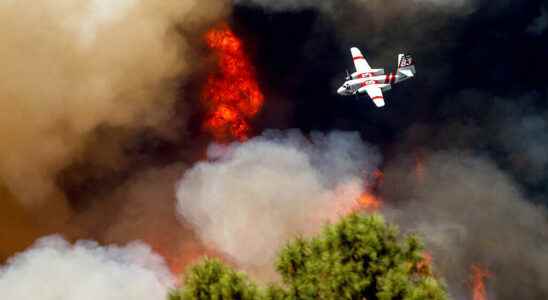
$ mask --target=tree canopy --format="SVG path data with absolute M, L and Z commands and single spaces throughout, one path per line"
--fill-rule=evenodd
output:
M 396 227 L 387 225 L 382 217 L 378 215 L 366 216 L 358 214 L 351 214 L 333 225 L 326 225 L 320 234 L 311 238 L 298 238 L 290 242 L 280 252 L 275 266 L 282 279 L 280 283 L 265 287 L 259 287 L 243 273 L 237 272 L 216 259 L 206 259 L 189 270 L 186 275 L 182 287 L 171 292 L 169 300 L 197 300 L 214 299 L 221 300 L 236 299 L 279 300 L 346 299 L 389 300 L 393 299 L 412 300 L 426 299 L 439 300 L 448 299 L 445 287 L 432 273 L 429 263 L 424 262 L 423 247 L 416 236 L 400 236 Z

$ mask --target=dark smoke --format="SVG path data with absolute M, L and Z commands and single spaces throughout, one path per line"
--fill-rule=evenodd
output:
M 267 33 L 269 26 L 284 27 L 287 20 L 295 30 L 285 36 L 269 35 L 267 58 L 262 63 L 265 74 L 289 68 L 277 54 L 288 49 L 301 59 L 301 64 L 292 64 L 285 81 L 266 76 L 294 101 L 294 125 L 306 130 L 359 129 L 364 139 L 383 147 L 385 180 L 381 193 L 388 205 L 387 215 L 404 229 L 422 234 L 433 254 L 439 274 L 446 278 L 452 294 L 457 299 L 470 299 L 469 271 L 472 264 L 484 264 L 494 275 L 488 282 L 488 297 L 495 299 L 544 299 L 548 297 L 545 285 L 548 240 L 546 236 L 547 174 L 548 139 L 546 135 L 548 112 L 545 78 L 547 42 L 542 40 L 544 13 L 540 1 L 318 1 L 281 2 L 280 1 L 239 1 L 242 6 L 241 18 L 245 21 L 261 24 Z M 376 111 L 366 97 L 356 100 L 337 97 L 332 91 L 343 81 L 345 68 L 352 68 L 347 48 L 355 45 L 362 48 L 374 66 L 391 68 L 398 51 L 410 52 L 416 57 L 419 67 L 415 81 L 397 87 L 387 94 L 389 108 Z M 271 23 L 246 17 L 257 7 L 267 11 Z M 269 67 L 273 60 L 276 70 Z
M 394 204 L 384 212 L 406 231 L 418 233 L 426 242 L 428 250 L 433 254 L 435 270 L 446 279 L 452 295 L 455 299 L 470 299 L 469 267 L 477 263 L 485 266 L 494 274 L 487 281 L 489 299 L 545 299 L 548 295 L 548 290 L 545 283 L 548 278 L 548 215 L 544 207 L 533 204 L 525 198 L 518 185 L 503 171 L 498 168 L 492 161 L 464 152 L 450 151 L 452 152 L 436 152 L 428 156 L 423 163 L 423 175 L 420 179 L 414 176 L 415 160 L 392 161 L 385 169 L 385 189 L 382 193 L 383 197 Z

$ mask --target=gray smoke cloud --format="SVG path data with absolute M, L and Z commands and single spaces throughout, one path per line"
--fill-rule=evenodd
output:
M 486 266 L 493 275 L 487 279 L 489 299 L 545 299 L 548 295 L 545 283 L 548 278 L 548 234 L 548 217 L 545 206 L 546 196 L 545 187 L 548 146 L 548 137 L 545 133 L 548 117 L 547 112 L 538 104 L 546 102 L 542 93 L 532 92 L 518 97 L 506 98 L 498 97 L 476 90 L 464 90 L 442 101 L 440 116 L 444 121 L 436 126 L 416 125 L 404 134 L 399 151 L 402 155 L 401 159 L 390 162 L 385 169 L 385 189 L 382 196 L 397 209 L 386 211 L 391 220 L 401 225 L 403 229 L 421 234 L 434 256 L 434 265 L 447 281 L 453 295 L 458 299 L 470 298 L 469 274 L 472 263 Z M 418 157 L 405 157 L 405 153 L 413 153 Z
M 461 91 L 442 100 L 440 115 L 444 121 L 437 126 L 429 127 L 422 125 L 417 125 L 408 132 L 403 140 L 404 147 L 411 145 L 421 145 L 434 149 L 456 149 L 488 154 L 489 149 L 497 149 L 491 155 L 520 182 L 538 187 L 542 186 L 547 175 L 546 170 L 548 163 L 548 136 L 546 132 L 548 128 L 548 111 L 540 105 L 546 101 L 546 96 L 538 92 L 531 92 L 515 97 L 498 97 L 485 92 L 471 89 Z M 468 117 L 462 119 L 463 114 Z
M 316 231 L 324 221 L 336 218 L 355 202 L 363 192 L 369 176 L 379 162 L 379 156 L 376 151 L 362 141 L 358 134 L 337 132 L 326 134 L 312 134 L 308 140 L 296 131 L 283 132 L 268 132 L 243 144 L 234 144 L 227 146 L 212 145 L 208 154 L 210 161 L 199 163 L 186 172 L 177 186 L 178 211 L 181 217 L 193 225 L 201 239 L 213 245 L 245 268 L 258 269 L 272 269 L 273 259 L 281 245 L 298 234 L 308 234 Z
M 185 33 L 199 30 L 224 16 L 228 9 L 225 1 L 209 0 L 204 1 L 176 0 L 161 1 L 139 0 L 107 1 L 40 0 L 30 4 L 17 1 L 1 1 L 0 10 L 0 66 L 0 181 L 5 184 L 19 202 L 42 215 L 47 211 L 55 211 L 56 220 L 64 220 L 68 210 L 63 194 L 56 185 L 55 178 L 59 171 L 81 158 L 85 148 L 94 145 L 94 132 L 99 128 L 123 128 L 128 131 L 145 128 L 166 131 L 165 121 L 174 113 L 173 106 L 177 84 L 194 70 L 197 55 Z M 115 142 L 113 148 L 103 149 L 116 167 L 117 154 L 121 147 Z M 45 222 L 51 222 L 53 218 L 41 218 Z
M 523 196 L 518 185 L 504 172 L 488 159 L 478 157 L 470 153 L 449 151 L 432 153 L 426 157 L 422 163 L 422 176 L 416 178 L 414 159 L 405 159 L 392 162 L 385 170 L 385 189 L 382 196 L 393 205 L 385 211 L 390 220 L 400 225 L 404 231 L 418 233 L 426 243 L 433 256 L 435 270 L 445 278 L 454 299 L 471 299 L 470 268 L 474 263 L 486 266 L 493 275 L 487 279 L 488 299 L 545 299 L 548 295 L 548 289 L 545 284 L 548 279 L 548 216 L 545 207 L 534 205 Z
M 81 241 L 72 245 L 56 235 L 38 240 L 33 247 L 11 258 L 7 265 L 0 267 L 0 293 L 2 299 L 11 300 L 17 299 L 22 300 L 42 299 L 47 300 L 84 300 L 88 299 L 115 300 L 131 299 L 140 300 L 165 300 L 168 288 L 173 287 L 173 280 L 161 257 L 151 251 L 149 247 L 142 243 L 135 242 L 124 247 L 111 246 L 103 247 L 91 241 Z

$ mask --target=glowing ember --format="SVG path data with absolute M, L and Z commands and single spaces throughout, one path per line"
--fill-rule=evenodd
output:
M 214 51 L 218 58 L 219 72 L 209 76 L 202 94 L 202 101 L 207 109 L 207 117 L 202 127 L 213 136 L 217 142 L 226 142 L 236 139 L 242 141 L 248 139 L 251 132 L 249 121 L 259 112 L 263 105 L 264 97 L 255 78 L 255 74 L 250 62 L 243 49 L 242 41 L 232 32 L 228 26 L 224 25 L 208 32 L 205 37 L 207 45 Z
M 485 279 L 493 275 L 487 269 L 474 264 L 471 268 L 472 272 L 473 295 L 473 300 L 487 300 L 487 296 L 485 284 Z
M 416 268 L 418 273 L 426 275 L 432 275 L 431 272 L 432 259 L 433 259 L 432 255 L 428 252 L 427 253 L 426 251 L 422 253 L 422 260 L 417 263 Z

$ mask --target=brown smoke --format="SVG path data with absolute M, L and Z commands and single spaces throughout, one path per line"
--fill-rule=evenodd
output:
M 227 12 L 226 1 L 169 0 L 165 1 L 139 0 L 107 1 L 41 0 L 28 3 L 17 1 L 3 1 L 0 5 L 0 125 L 0 183 L 5 185 L 11 196 L 1 196 L 0 211 L 12 210 L 14 206 L 20 211 L 17 222 L 5 223 L 12 229 L 33 227 L 31 218 L 40 226 L 62 223 L 72 214 L 65 195 L 56 184 L 56 174 L 75 161 L 84 159 L 83 152 L 90 152 L 89 147 L 101 147 L 101 153 L 93 157 L 102 160 L 96 163 L 116 167 L 122 159 L 120 152 L 122 142 L 127 140 L 127 133 L 145 128 L 155 131 L 166 131 L 166 121 L 174 112 L 173 106 L 178 86 L 196 67 L 194 58 L 200 55 L 188 37 L 194 31 L 202 30 Z M 108 147 L 96 143 L 96 133 L 100 128 L 111 143 Z M 108 130 L 116 127 L 124 130 Z
M 184 223 L 177 220 L 174 210 L 174 204 L 176 200 L 174 191 L 176 182 L 185 168 L 183 165 L 174 165 L 165 168 L 149 170 L 136 175 L 118 188 L 110 195 L 102 201 L 98 201 L 74 218 L 74 228 L 83 229 L 87 238 L 92 238 L 106 244 L 125 244 L 137 240 L 144 241 L 165 258 L 174 274 L 178 274 L 182 272 L 185 266 L 207 252 L 207 250 L 194 235 L 190 227 Z

